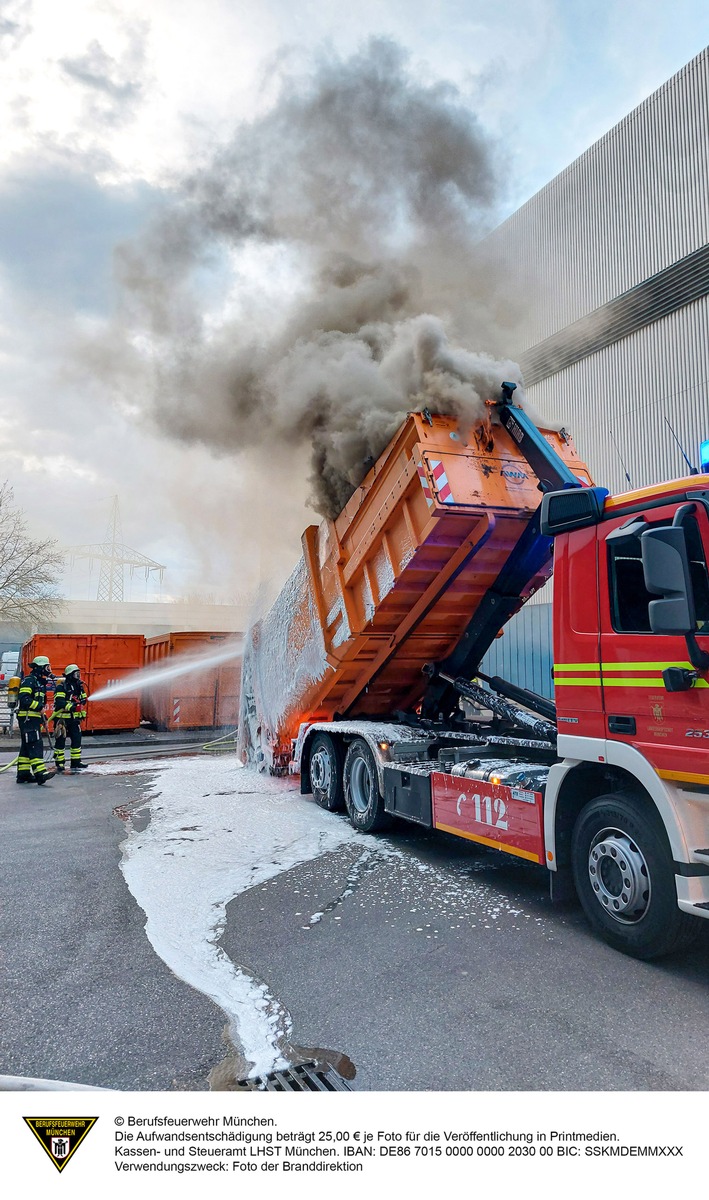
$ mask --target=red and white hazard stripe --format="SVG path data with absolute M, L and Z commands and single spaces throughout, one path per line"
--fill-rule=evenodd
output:
M 447 477 L 443 464 L 440 460 L 435 460 L 431 459 L 429 462 L 431 473 L 434 480 L 439 501 L 446 504 L 454 504 L 455 502 Z
M 434 499 L 428 482 L 428 478 L 426 474 L 425 469 L 422 463 L 417 463 L 417 469 L 423 491 L 429 508 L 434 508 Z
M 180 699 L 176 697 L 173 701 L 173 724 L 179 725 L 180 721 Z

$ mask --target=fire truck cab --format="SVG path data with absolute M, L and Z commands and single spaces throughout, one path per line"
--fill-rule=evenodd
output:
M 694 477 L 606 498 L 601 508 L 583 491 L 551 494 L 543 500 L 542 530 L 554 537 L 554 675 L 560 760 L 548 773 L 544 813 L 546 857 L 560 893 L 571 878 L 591 925 L 611 943 L 640 956 L 651 946 L 676 948 L 695 931 L 696 923 L 686 917 L 709 916 L 709 490 L 709 476 Z

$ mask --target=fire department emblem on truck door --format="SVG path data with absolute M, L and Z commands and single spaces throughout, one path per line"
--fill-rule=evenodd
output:
M 664 712 L 662 704 L 658 702 L 656 702 L 651 705 L 651 709 L 653 717 L 656 722 L 661 723 L 664 719 Z

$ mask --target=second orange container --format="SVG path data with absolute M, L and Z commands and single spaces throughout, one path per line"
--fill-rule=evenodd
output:
M 237 723 L 241 668 L 241 660 L 232 658 L 220 664 L 207 665 L 145 688 L 142 694 L 142 718 L 160 730 L 235 727 Z M 145 640 L 145 667 L 170 666 L 172 661 L 184 657 L 209 659 L 228 647 L 229 642 L 238 640 L 238 635 L 232 632 L 195 632 L 191 631 L 159 635 Z

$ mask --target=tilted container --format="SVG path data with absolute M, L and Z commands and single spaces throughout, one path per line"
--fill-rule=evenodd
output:
M 270 767 L 285 763 L 302 721 L 388 717 L 397 710 L 412 710 L 420 703 L 427 681 L 421 670 L 426 663 L 444 660 L 458 644 L 483 597 L 496 579 L 540 503 L 539 480 L 506 429 L 483 422 L 464 441 L 455 419 L 411 413 L 337 518 L 306 529 L 302 539 L 303 555 L 268 614 L 250 630 L 244 649 L 239 741 L 242 758 L 265 759 Z M 585 484 L 592 481 L 565 433 L 542 431 L 545 439 Z M 519 597 L 518 608 L 551 574 L 550 559 Z

